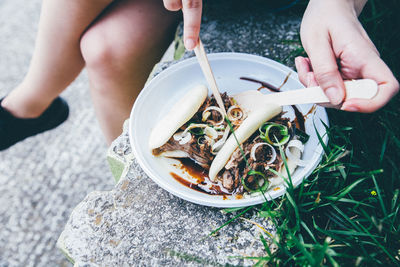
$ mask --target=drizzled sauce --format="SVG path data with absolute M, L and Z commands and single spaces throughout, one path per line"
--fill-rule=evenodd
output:
M 318 105 L 314 104 L 304 117 L 305 119 L 309 117 L 307 116 L 311 114 L 316 110 L 317 106 Z
M 293 121 L 296 125 L 296 127 L 304 132 L 305 132 L 305 117 L 299 110 L 295 105 L 291 105 L 292 109 L 293 108 L 295 115 L 295 119 Z
M 204 193 L 211 195 L 221 195 L 224 200 L 228 199 L 227 195 L 232 195 L 232 194 L 223 189 L 222 185 L 213 183 L 209 180 L 208 175 L 208 171 L 196 163 L 192 160 L 188 158 L 174 158 L 180 162 L 180 164 L 173 165 L 182 170 L 186 173 L 191 177 L 197 181 L 197 183 L 193 183 L 173 172 L 170 172 L 170 175 L 177 181 L 183 185 L 199 192 Z
M 262 81 L 257 80 L 252 78 L 244 77 L 240 77 L 241 80 L 244 80 L 252 82 L 258 83 L 262 86 L 261 87 L 257 89 L 259 91 L 264 88 L 274 92 L 279 92 L 280 90 L 280 89 L 269 83 Z
M 187 173 L 193 178 L 197 180 L 197 183 L 203 183 L 207 178 L 208 180 L 208 174 L 206 170 L 192 160 L 188 158 L 174 158 L 177 160 L 182 163 L 175 166 L 181 169 Z
M 202 193 L 206 192 L 202 189 L 196 184 L 190 182 L 173 172 L 170 172 L 171 176 L 180 183 L 185 186 L 200 192 L 204 192 Z

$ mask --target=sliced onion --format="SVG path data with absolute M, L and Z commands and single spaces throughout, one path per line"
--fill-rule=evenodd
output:
M 213 110 L 214 110 L 220 113 L 221 114 L 221 118 L 223 118 L 218 122 L 216 122 L 216 125 L 219 125 L 223 123 L 224 121 L 224 115 L 222 111 L 219 107 L 214 106 L 210 106 L 208 107 L 203 111 L 202 116 L 202 121 L 206 121 L 211 113 L 208 111 Z M 210 114 L 206 113 L 209 112 Z
M 298 140 L 291 140 L 287 145 L 285 152 L 287 158 L 294 161 L 296 164 L 303 167 L 307 165 L 309 163 L 296 157 L 290 152 L 290 148 L 294 148 L 299 149 L 302 154 L 304 150 L 304 146 L 302 142 Z
M 230 130 L 228 126 L 225 130 L 223 137 L 219 140 L 212 146 L 212 150 L 211 151 L 213 155 L 214 153 L 214 155 L 218 153 L 218 152 L 222 147 L 226 141 L 228 137 Z
M 173 135 L 174 140 L 175 140 L 176 142 L 177 140 L 180 145 L 183 145 L 187 143 L 192 139 L 192 135 L 188 132 L 182 131 L 184 132 L 180 132 Z
M 229 120 L 234 121 L 241 120 L 239 119 L 243 118 L 244 113 L 243 112 L 240 106 L 236 105 L 232 105 L 227 111 L 227 115 Z M 236 117 L 232 114 L 232 111 L 236 110 L 234 109 L 238 109 L 240 110 L 239 113 L 240 115 Z
M 225 126 L 223 125 L 219 125 L 217 126 L 213 126 L 214 129 L 219 130 L 225 130 Z
M 208 128 L 207 126 L 204 130 L 204 134 L 208 137 L 212 139 L 215 139 L 219 137 L 217 136 L 219 136 L 217 131 L 213 128 L 208 126 Z
M 219 125 L 217 126 L 213 126 L 213 130 L 214 128 L 217 132 L 219 136 L 223 136 L 225 131 L 225 126 L 223 125 Z
M 256 150 L 259 146 L 266 145 L 270 148 L 272 152 L 271 159 L 265 163 L 269 164 L 275 161 L 277 155 L 275 149 L 269 144 L 264 142 L 262 143 L 257 143 L 252 147 L 250 155 L 253 160 L 256 161 L 256 159 L 255 154 Z
M 205 139 L 209 142 L 210 146 L 214 145 L 215 144 L 215 140 L 207 136 L 205 136 Z
M 211 112 L 209 111 L 203 111 L 202 116 L 202 122 L 205 122 L 211 114 Z
M 206 140 L 205 136 L 200 136 L 197 140 L 197 144 L 200 145 L 205 144 L 206 141 L 207 143 L 207 138 Z

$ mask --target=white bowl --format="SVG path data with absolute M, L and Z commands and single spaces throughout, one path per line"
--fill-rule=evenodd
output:
M 171 171 L 183 175 L 171 162 L 175 160 L 167 160 L 153 156 L 148 146 L 148 140 L 151 130 L 164 114 L 175 103 L 192 87 L 199 84 L 207 84 L 196 58 L 190 58 L 171 66 L 152 79 L 141 92 L 135 103 L 130 116 L 129 135 L 132 148 L 135 156 L 140 165 L 150 178 L 167 191 L 185 200 L 198 204 L 217 207 L 242 207 L 261 203 L 265 201 L 264 197 L 260 194 L 240 199 L 233 197 L 226 197 L 198 192 L 183 185 L 177 181 L 170 175 Z M 240 77 L 249 77 L 270 83 L 274 85 L 280 85 L 289 72 L 293 72 L 282 90 L 298 89 L 303 87 L 294 71 L 284 65 L 263 57 L 239 53 L 217 53 L 208 55 L 220 92 L 228 91 L 229 96 L 242 91 L 258 89 L 259 84 L 241 80 Z M 325 128 L 321 121 L 328 125 L 328 119 L 325 109 L 319 106 L 309 115 L 305 122 L 306 131 L 311 137 L 306 144 L 302 159 L 308 162 L 307 166 L 297 168 L 292 176 L 292 181 L 295 186 L 299 185 L 316 167 L 321 159 L 323 150 L 319 142 L 315 131 L 313 121 L 317 130 L 323 138 L 325 145 L 328 140 Z M 284 184 L 274 187 L 266 193 L 266 197 L 269 201 L 286 193 Z M 299 110 L 305 115 L 311 109 L 312 105 L 299 105 Z M 287 111 L 288 116 L 293 118 L 293 112 L 290 106 L 283 109 Z

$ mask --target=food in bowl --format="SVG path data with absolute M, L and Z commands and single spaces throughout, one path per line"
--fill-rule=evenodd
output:
M 273 104 L 261 107 L 248 114 L 241 109 L 234 99 L 225 93 L 221 95 L 227 115 L 218 107 L 214 96 L 208 96 L 208 88 L 203 85 L 198 85 L 186 93 L 154 127 L 149 138 L 149 146 L 154 156 L 181 159 L 190 159 L 202 175 L 193 188 L 210 194 L 225 195 L 250 195 L 256 192 L 264 192 L 274 185 L 282 183 L 282 179 L 293 173 L 297 166 L 305 164 L 300 158 L 306 141 L 304 132 L 297 128 L 295 123 L 284 117 L 281 107 Z M 170 173 L 177 180 L 176 174 Z M 287 157 L 286 167 L 284 163 Z

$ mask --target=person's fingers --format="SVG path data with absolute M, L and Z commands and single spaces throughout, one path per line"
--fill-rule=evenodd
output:
M 318 83 L 315 77 L 314 72 L 310 71 L 312 72 L 307 73 L 307 87 L 311 87 L 318 86 Z M 339 108 L 339 106 L 331 104 L 332 103 L 321 103 L 317 105 L 319 105 L 323 107 L 330 108 Z
M 385 63 L 375 54 L 361 70 L 362 78 L 369 78 L 375 80 L 378 84 L 378 92 L 376 96 L 370 100 L 360 99 L 350 99 L 345 101 L 341 109 L 347 111 L 369 113 L 373 112 L 384 106 L 392 97 L 398 93 L 399 89 L 399 84 L 395 77 Z
M 318 86 L 318 83 L 315 77 L 314 72 L 310 71 L 311 72 L 307 73 L 307 87 L 311 87 Z
M 318 86 L 318 83 L 313 72 L 309 58 L 300 57 L 296 57 L 298 58 L 295 58 L 295 63 L 299 78 L 300 82 L 305 86 L 307 87 L 311 87 Z M 321 104 L 318 104 L 321 106 L 331 108 L 339 108 L 339 106 L 332 105 L 331 103 L 325 103 Z
M 184 42 L 186 49 L 190 50 L 194 49 L 197 44 L 199 35 L 200 29 L 202 10 L 202 0 L 183 0 L 182 5 L 184 24 Z
M 309 56 L 316 80 L 323 90 L 333 105 L 337 105 L 341 103 L 345 96 L 345 90 L 343 80 L 339 71 L 337 63 L 336 58 L 331 45 L 329 41 L 329 36 L 324 38 L 316 38 L 310 47 L 308 47 L 307 52 Z
M 307 74 L 311 71 L 311 67 L 309 63 L 310 62 L 306 60 L 306 58 L 300 56 L 295 58 L 295 64 L 300 82 L 305 86 L 308 87 L 307 78 Z
M 181 9 L 182 7 L 182 1 L 180 0 L 163 0 L 164 5 L 167 10 L 173 11 L 177 11 Z

